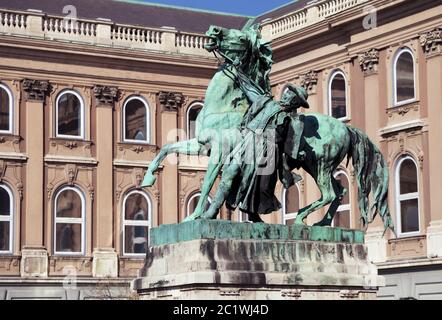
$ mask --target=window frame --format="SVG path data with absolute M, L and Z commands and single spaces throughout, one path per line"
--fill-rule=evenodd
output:
M 57 192 L 54 198 L 54 212 L 53 235 L 53 243 L 54 247 L 53 250 L 54 255 L 61 256 L 81 256 L 85 255 L 86 247 L 86 202 L 85 197 L 82 191 L 78 188 L 74 186 L 64 186 Z M 56 229 L 58 223 L 81 224 L 81 252 L 68 252 L 58 251 L 56 246 L 57 242 L 57 227 Z M 81 201 L 81 218 L 65 218 L 67 217 L 59 218 L 57 216 L 57 203 L 59 195 L 63 192 L 69 190 L 76 192 L 79 196 Z
M 73 139 L 84 140 L 85 138 L 85 104 L 82 96 L 77 92 L 73 90 L 62 90 L 58 95 L 56 99 L 55 106 L 55 129 L 56 137 L 58 138 L 69 139 Z M 59 116 L 58 118 L 59 110 L 59 101 L 64 94 L 72 94 L 76 96 L 79 100 L 80 102 L 80 116 L 81 118 L 79 122 L 80 122 L 80 134 L 79 136 L 71 135 L 59 134 L 58 129 L 59 131 Z
M 349 97 L 348 82 L 347 78 L 345 74 L 342 70 L 338 69 L 332 72 L 329 78 L 328 85 L 328 115 L 334 118 L 332 112 L 332 84 L 335 77 L 339 74 L 343 76 L 345 84 L 345 105 L 346 117 L 336 118 L 335 119 L 342 121 L 346 121 L 350 119 L 349 114 Z
M 153 208 L 151 200 L 147 193 L 140 190 L 130 190 L 125 196 L 122 203 L 122 233 L 121 231 L 122 239 L 121 237 L 122 243 L 122 252 L 123 256 L 128 257 L 144 257 L 147 253 L 126 253 L 126 249 L 125 245 L 126 241 L 126 231 L 125 226 L 137 226 L 148 227 L 148 231 L 152 226 L 152 208 Z M 146 199 L 148 207 L 148 220 L 126 220 L 126 213 L 125 208 L 127 199 L 134 194 L 140 194 Z M 147 243 L 148 245 L 150 242 L 150 232 L 148 232 Z
M 422 234 L 421 233 L 422 227 L 421 216 L 420 218 L 421 210 L 420 197 L 419 174 L 419 168 L 416 162 L 412 156 L 408 155 L 402 157 L 398 159 L 396 163 L 395 174 L 395 198 L 396 214 L 396 218 L 398 229 L 398 237 L 410 237 Z M 413 200 L 417 198 L 418 212 L 418 231 L 408 232 L 402 232 L 402 228 L 401 223 L 402 222 L 401 215 L 401 202 L 407 200 Z M 416 170 L 416 174 L 417 192 L 400 195 L 400 171 L 402 163 L 406 160 L 411 160 L 415 166 Z
M 0 222 L 9 222 L 9 250 L 0 250 L 0 255 L 9 255 L 13 253 L 14 243 L 14 216 L 15 212 L 14 199 L 14 195 L 11 189 L 6 184 L 2 183 L 0 183 L 0 188 L 5 190 L 8 194 L 9 195 L 10 207 L 10 211 L 8 216 L 4 216 L 0 215 Z
M 9 88 L 9 87 L 2 83 L 0 83 L 0 88 L 5 90 L 7 92 L 9 99 L 9 130 L 0 130 L 0 134 L 13 134 L 13 126 L 14 128 L 13 121 L 13 116 L 14 108 L 13 103 L 14 101 L 12 92 Z
M 123 120 L 122 127 L 122 138 L 123 142 L 127 143 L 142 144 L 149 144 L 151 140 L 151 136 L 150 115 L 150 107 L 146 99 L 145 99 L 141 96 L 131 96 L 125 100 L 122 110 L 122 122 Z M 126 108 L 128 104 L 128 103 L 133 100 L 138 100 L 142 102 L 145 108 L 146 112 L 145 122 L 146 130 L 146 135 L 145 140 L 141 140 L 127 139 L 126 136 Z
M 287 195 L 287 189 L 285 188 L 283 188 L 282 197 L 282 224 L 286 225 L 286 221 L 289 220 L 296 219 L 298 212 L 293 212 L 287 213 L 286 205 Z M 296 186 L 298 193 L 298 203 L 300 208 L 301 208 L 300 203 L 301 205 L 301 193 L 299 185 L 297 183 L 293 186 Z
M 191 109 L 195 107 L 196 106 L 201 106 L 201 110 L 204 106 L 204 103 L 200 101 L 194 101 L 189 107 L 186 112 L 186 129 L 187 137 L 188 139 L 192 139 L 190 136 L 190 117 L 189 119 Z M 195 137 L 192 138 L 196 138 L 196 131 L 195 132 Z M 194 128 L 196 129 L 196 127 Z
M 336 210 L 331 226 L 335 228 L 335 224 L 334 219 L 339 212 L 345 211 L 349 211 L 349 227 L 351 230 L 353 221 L 352 217 L 351 202 L 351 187 L 350 180 L 348 174 L 343 170 L 341 169 L 336 171 L 333 175 L 335 179 L 341 174 L 345 176 L 347 180 L 348 184 L 349 187 L 347 191 L 349 200 L 349 204 L 340 204 Z
M 412 50 L 407 47 L 405 47 L 400 49 L 396 52 L 395 57 L 393 61 L 393 103 L 395 107 L 405 105 L 416 101 L 417 100 L 416 75 L 416 60 Z M 405 52 L 409 53 L 411 55 L 413 62 L 413 94 L 414 94 L 413 98 L 399 102 L 398 100 L 397 93 L 397 64 L 400 57 Z
M 195 197 L 200 196 L 201 196 L 201 192 L 195 192 L 197 193 L 193 193 L 188 199 L 186 203 L 186 217 L 190 216 L 190 214 L 193 214 L 189 212 L 190 206 L 190 204 Z M 208 197 L 208 201 L 210 205 L 212 201 L 212 199 L 209 194 Z

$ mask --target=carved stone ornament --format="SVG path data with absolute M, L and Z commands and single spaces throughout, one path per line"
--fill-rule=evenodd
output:
M 318 80 L 318 76 L 316 72 L 312 70 L 302 75 L 301 76 L 301 86 L 305 88 L 308 92 L 312 93 L 315 92 L 316 87 Z
M 182 105 L 184 101 L 184 97 L 183 94 L 175 92 L 166 92 L 162 91 L 158 93 L 158 99 L 161 105 L 165 111 L 177 111 Z
M 420 36 L 420 43 L 423 48 L 424 52 L 428 55 L 436 54 L 440 54 L 442 51 L 441 49 L 442 45 L 442 28 L 439 27 L 429 32 L 425 33 Z
M 25 93 L 25 99 L 28 101 L 34 100 L 37 101 L 44 101 L 46 95 L 49 91 L 50 89 L 50 85 L 48 81 L 33 80 L 29 79 L 24 79 L 23 82 L 23 89 Z
M 373 74 L 378 72 L 379 58 L 379 51 L 376 49 L 372 49 L 360 55 L 359 56 L 359 63 L 361 67 L 361 68 L 365 75 Z
M 99 105 L 113 106 L 115 101 L 118 99 L 118 93 L 119 93 L 118 89 L 119 88 L 106 86 L 96 85 L 93 89 L 94 96 L 96 100 L 96 104 Z

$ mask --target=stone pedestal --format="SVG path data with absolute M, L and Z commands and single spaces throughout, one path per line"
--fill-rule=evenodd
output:
M 430 258 L 435 258 L 442 257 L 442 220 L 435 220 L 437 221 L 432 221 L 431 220 L 430 225 L 427 229 L 427 256 Z
M 48 257 L 47 250 L 42 247 L 32 247 L 23 247 L 20 267 L 20 271 L 21 277 L 48 277 Z
M 330 228 L 238 223 L 216 220 L 218 221 L 196 221 L 173 225 L 165 225 L 151 230 L 151 242 L 144 267 L 139 271 L 139 277 L 132 282 L 132 288 L 144 299 L 226 299 L 233 300 L 260 299 L 375 299 L 378 286 L 384 285 L 383 277 L 378 276 L 376 267 L 368 261 L 366 248 L 363 243 L 363 233 L 359 231 Z
M 117 254 L 114 249 L 110 248 L 102 248 L 98 249 L 95 249 L 93 253 L 92 273 L 93 277 L 104 278 L 110 278 L 108 277 L 114 278 L 118 277 L 118 258 Z

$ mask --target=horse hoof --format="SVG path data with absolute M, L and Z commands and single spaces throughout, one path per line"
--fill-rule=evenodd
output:
M 141 185 L 141 187 L 150 187 L 154 185 L 156 181 L 156 177 L 152 174 L 150 173 L 146 173 L 146 174 Z

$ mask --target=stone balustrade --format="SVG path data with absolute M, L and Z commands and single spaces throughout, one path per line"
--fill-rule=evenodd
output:
M 164 51 L 182 54 L 190 54 L 200 56 L 210 56 L 212 55 L 203 48 L 208 40 L 204 35 L 182 32 L 170 27 L 154 28 L 115 24 L 106 19 L 98 19 L 94 21 L 82 19 L 71 19 L 66 17 L 56 16 L 49 16 L 35 10 L 30 10 L 26 12 L 16 12 L 8 10 L 0 9 L 0 34 L 25 36 L 38 39 L 60 40 L 86 44 L 120 48 L 126 48 L 153 51 Z
M 62 40 L 109 47 L 126 48 L 152 51 L 164 51 L 181 54 L 188 54 L 200 56 L 212 56 L 203 48 L 209 39 L 202 34 L 181 32 L 171 27 L 153 28 L 115 24 L 106 19 L 89 20 L 79 19 L 72 19 L 61 16 L 48 16 L 37 10 L 31 10 L 20 12 L 0 9 L 0 34 L 21 35 L 36 38 L 55 40 Z M 312 0 L 306 7 L 276 19 L 263 22 L 263 37 L 267 39 L 272 40 L 321 21 L 331 16 L 368 1 L 369 0 Z
M 263 36 L 268 40 L 272 40 L 314 24 L 324 20 L 328 17 L 354 7 L 360 4 L 369 1 L 367 0 L 324 0 L 322 1 L 314 0 L 310 2 L 303 8 L 273 20 L 263 22 Z

